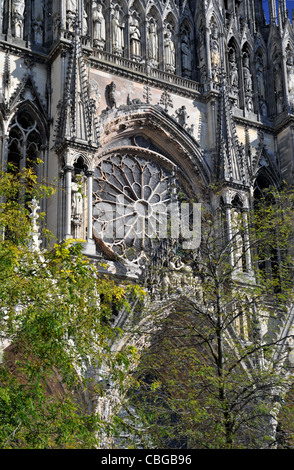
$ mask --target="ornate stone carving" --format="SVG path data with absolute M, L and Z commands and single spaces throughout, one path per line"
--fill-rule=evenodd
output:
M 41 19 L 37 19 L 33 18 L 32 24 L 32 28 L 34 33 L 34 40 L 35 44 L 42 45 L 43 43 L 43 22 Z
M 219 82 L 220 78 L 219 76 L 220 68 L 220 56 L 219 45 L 218 30 L 215 24 L 213 23 L 212 22 L 211 31 L 210 47 L 211 51 L 211 68 L 212 80 L 215 82 Z
M 258 93 L 259 97 L 264 98 L 265 98 L 265 93 L 264 74 L 264 70 L 263 61 L 261 57 L 259 56 L 257 56 L 256 67 L 256 73 L 257 83 Z
M 192 70 L 192 58 L 190 40 L 188 32 L 187 32 L 185 28 L 182 33 L 181 43 L 182 61 L 182 73 L 185 78 L 191 78 Z
M 111 82 L 107 87 L 106 92 L 107 96 L 107 100 L 109 108 L 112 109 L 116 107 L 116 84 L 113 82 Z
M 290 94 L 293 99 L 294 91 L 294 67 L 293 52 L 289 50 L 288 50 L 286 62 L 287 70 L 287 80 L 288 90 L 289 96 Z
M 148 58 L 152 66 L 156 66 L 158 63 L 158 39 L 157 24 L 155 19 L 154 18 L 150 18 L 148 26 L 148 35 L 147 52 Z
M 246 52 L 243 57 L 243 69 L 244 83 L 244 87 L 245 93 L 251 93 L 252 91 L 252 77 L 250 71 L 249 58 Z
M 115 7 L 112 13 L 111 28 L 112 26 L 112 51 L 113 53 L 118 55 L 122 55 L 124 47 L 124 32 L 125 24 L 122 20 L 122 16 L 121 12 L 118 7 Z
M 184 128 L 186 128 L 187 124 L 187 120 L 189 116 L 187 114 L 186 106 L 183 105 L 182 107 L 177 110 L 176 109 L 176 113 L 179 125 L 180 125 Z
M 167 27 L 165 32 L 164 47 L 164 57 L 165 67 L 166 71 L 173 73 L 175 70 L 175 47 L 174 42 L 172 38 L 172 33 L 171 28 Z
M 238 89 L 238 70 L 236 60 L 236 55 L 234 50 L 233 49 L 230 51 L 229 58 L 229 62 L 230 80 L 230 84 L 233 90 L 235 90 L 237 87 Z
M 16 38 L 23 38 L 23 27 L 24 19 L 25 1 L 23 0 L 13 0 L 12 5 L 12 27 L 13 33 Z
M 135 10 L 131 16 L 129 28 L 130 34 L 131 59 L 139 60 L 141 56 L 141 35 L 139 25 L 139 17 Z
M 93 25 L 93 42 L 94 46 L 99 48 L 100 49 L 104 49 L 106 39 L 106 35 L 105 20 L 103 13 L 102 6 L 100 3 L 94 2 L 93 5 L 93 11 L 92 15 Z

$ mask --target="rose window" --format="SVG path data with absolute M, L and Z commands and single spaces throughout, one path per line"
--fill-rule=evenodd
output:
M 94 194 L 93 203 L 94 230 L 96 236 L 111 246 L 112 250 L 117 254 L 133 261 L 138 260 L 141 252 L 148 253 L 157 245 L 160 238 L 164 237 L 164 230 L 167 224 L 167 209 L 171 201 L 173 182 L 172 170 L 168 170 L 157 163 L 135 155 L 114 155 L 100 163 L 95 172 L 93 190 Z

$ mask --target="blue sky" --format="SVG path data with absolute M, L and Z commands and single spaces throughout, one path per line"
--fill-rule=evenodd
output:
M 289 14 L 290 20 L 292 17 L 292 9 L 294 9 L 294 0 L 286 0 L 287 9 L 289 10 Z M 263 6 L 267 20 L 268 22 L 268 0 L 262 0 Z

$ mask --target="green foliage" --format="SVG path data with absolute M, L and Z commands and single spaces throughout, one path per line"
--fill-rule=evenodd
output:
M 126 374 L 135 351 L 127 348 L 118 354 L 112 352 L 110 346 L 112 338 L 120 334 L 118 330 L 111 328 L 104 316 L 111 316 L 111 302 L 115 301 L 117 308 L 129 307 L 127 297 L 133 292 L 100 277 L 96 268 L 82 253 L 82 244 L 70 240 L 38 253 L 30 248 L 31 219 L 27 202 L 33 198 L 48 197 L 54 192 L 49 185 L 38 183 L 35 174 L 29 169 L 25 169 L 21 174 L 5 173 L 0 174 L 0 225 L 2 232 L 0 243 L 0 328 L 2 341 L 9 340 L 10 345 L 4 352 L 0 369 L 0 448 L 81 448 L 98 446 L 101 433 L 113 431 L 114 423 L 104 423 L 89 405 L 91 394 L 102 393 L 84 374 L 85 367 L 90 363 L 96 367 L 103 365 L 108 371 L 107 379 L 116 383 L 117 387 L 123 387 Z M 101 307 L 101 296 L 105 299 Z
M 241 210 L 232 221 L 231 240 L 227 239 L 223 229 L 223 219 L 226 213 L 203 214 L 202 241 L 198 253 L 190 262 L 198 288 L 194 294 L 174 291 L 154 315 L 158 320 L 158 329 L 150 350 L 143 355 L 130 394 L 130 402 L 136 411 L 136 419 L 143 424 L 138 436 L 144 446 L 152 445 L 156 447 L 225 448 L 257 448 L 275 444 L 271 425 L 276 392 L 287 388 L 289 377 L 283 368 L 285 355 L 279 352 L 288 336 L 283 328 L 288 310 L 293 302 L 293 191 L 291 187 L 279 192 L 270 189 L 247 214 L 247 220 Z M 246 250 L 251 256 L 252 262 L 250 268 L 244 269 L 242 258 L 246 257 Z

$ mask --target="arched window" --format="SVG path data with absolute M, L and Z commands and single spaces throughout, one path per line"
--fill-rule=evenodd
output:
M 32 113 L 26 110 L 21 110 L 13 119 L 10 126 L 8 149 L 8 158 L 7 162 L 9 171 L 15 170 L 16 171 L 20 171 L 25 167 L 32 167 L 38 175 L 38 164 L 42 158 L 43 135 L 37 122 Z
M 263 239 L 258 245 L 258 266 L 261 276 L 271 277 L 275 285 L 274 290 L 280 290 L 279 275 L 279 270 L 280 254 L 278 248 L 270 241 L 275 239 L 275 234 L 270 231 L 275 229 L 268 228 L 268 239 L 263 242 Z M 264 210 L 262 207 L 271 206 L 275 205 L 275 200 L 270 188 L 274 187 L 267 176 L 263 172 L 256 178 L 254 190 L 254 211 L 256 215 L 258 215 L 258 212 Z M 263 221 L 257 216 L 256 219 L 256 230 L 258 231 Z

